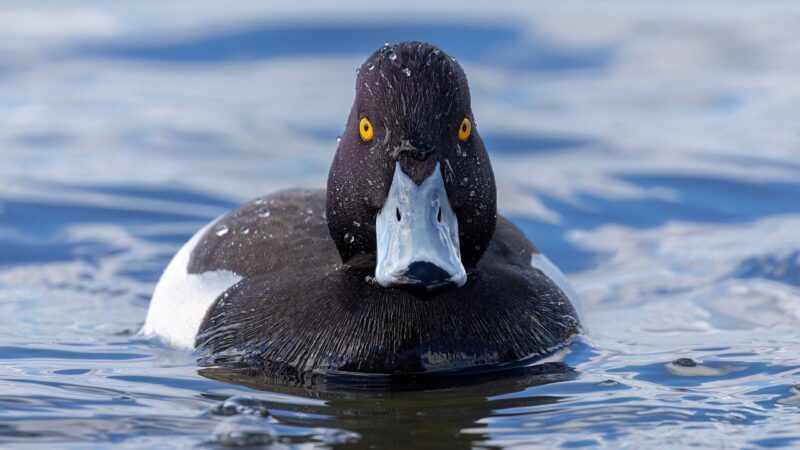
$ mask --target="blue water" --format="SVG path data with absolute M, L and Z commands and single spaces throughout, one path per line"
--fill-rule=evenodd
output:
M 537 6 L 413 2 L 396 11 L 385 5 L 323 2 L 292 6 L 245 3 L 224 7 L 208 2 L 79 2 L 68 9 L 60 2 L 0 6 L 0 318 L 0 446 L 52 448 L 169 447 L 260 445 L 381 447 L 750 448 L 800 445 L 800 126 L 799 5 L 792 3 L 707 2 L 681 5 L 583 1 Z M 403 39 L 431 40 L 461 61 L 469 77 L 478 127 L 490 151 L 498 183 L 500 206 L 569 277 L 582 302 L 588 335 L 552 359 L 546 370 L 429 384 L 426 389 L 389 392 L 351 386 L 291 387 L 196 364 L 196 357 L 139 337 L 153 287 L 175 250 L 207 221 L 249 198 L 290 186 L 321 186 L 352 101 L 355 68 L 377 45 Z

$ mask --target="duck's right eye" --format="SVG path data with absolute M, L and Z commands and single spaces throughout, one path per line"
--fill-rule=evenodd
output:
M 359 130 L 361 138 L 366 142 L 372 141 L 374 134 L 373 127 L 370 121 L 364 116 L 359 123 Z

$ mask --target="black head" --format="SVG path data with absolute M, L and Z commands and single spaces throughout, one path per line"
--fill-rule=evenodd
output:
M 496 218 L 496 193 L 493 173 L 483 142 L 480 137 L 471 108 L 469 87 L 463 70 L 455 60 L 433 45 L 420 42 L 405 42 L 378 48 L 361 66 L 357 75 L 355 100 L 329 173 L 327 196 L 327 217 L 330 231 L 344 263 L 375 264 L 376 246 L 376 218 L 386 202 L 397 164 L 416 185 L 420 185 L 438 169 L 441 173 L 447 198 L 457 221 L 461 261 L 466 268 L 474 267 L 486 249 L 494 233 Z M 401 212 L 398 207 L 397 214 L 400 221 Z

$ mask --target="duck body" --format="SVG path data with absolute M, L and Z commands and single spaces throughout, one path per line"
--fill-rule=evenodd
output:
M 578 315 L 557 275 L 537 262 L 547 260 L 515 225 L 496 213 L 493 173 L 481 140 L 476 134 L 463 140 L 463 127 L 454 146 L 444 145 L 443 138 L 425 144 L 426 129 L 406 128 L 397 132 L 374 125 L 376 136 L 363 134 L 365 113 L 389 124 L 387 117 L 361 106 L 358 96 L 329 175 L 327 190 L 286 190 L 256 199 L 217 219 L 195 235 L 173 259 L 156 288 L 143 332 L 180 346 L 198 349 L 211 362 L 231 361 L 268 372 L 287 369 L 298 372 L 346 372 L 388 374 L 437 372 L 505 364 L 544 355 L 560 346 L 581 330 Z M 442 64 L 441 77 L 451 77 L 455 63 L 427 43 L 401 43 L 390 51 L 378 50 L 361 68 L 362 73 L 377 65 L 405 61 L 406 66 L 377 68 L 390 74 L 388 84 L 405 82 L 405 69 Z M 452 112 L 454 118 L 472 120 L 468 106 Z M 457 93 L 460 84 L 437 89 Z

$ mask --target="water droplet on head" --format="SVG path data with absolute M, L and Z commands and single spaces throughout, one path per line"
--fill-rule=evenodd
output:
M 359 227 L 361 226 L 360 222 L 354 221 L 352 222 L 354 226 Z
M 307 210 L 306 208 L 306 213 L 309 215 L 313 214 L 313 209 L 309 208 Z
M 244 226 L 240 228 L 240 232 L 243 234 L 249 234 L 250 231 L 248 227 Z
M 405 68 L 401 71 L 408 77 L 410 77 L 411 76 L 411 72 L 409 68 Z
M 354 241 L 354 236 L 350 233 L 349 232 L 344 235 L 344 238 L 347 243 L 353 243 Z
M 388 57 L 391 61 L 395 61 L 397 59 L 397 55 L 394 53 L 390 53 Z
M 227 225 L 223 224 L 219 224 L 214 228 L 216 236 L 223 236 L 229 232 L 229 228 Z
M 259 217 L 263 217 L 265 218 L 270 216 L 270 210 L 266 207 L 262 207 L 257 210 L 257 214 Z
M 470 197 L 475 197 L 476 193 L 474 190 L 472 191 L 470 191 L 469 194 Z
M 266 203 L 266 200 L 262 198 L 261 198 L 254 200 L 254 204 L 259 205 Z
M 463 177 L 465 178 L 462 178 L 461 183 L 462 186 L 465 186 L 468 182 L 469 181 L 467 177 Z
M 374 65 L 370 65 L 372 66 L 369 66 L 368 70 L 371 71 L 373 70 L 375 66 Z
M 340 143 L 341 139 L 341 136 L 337 136 L 336 139 L 337 144 Z

